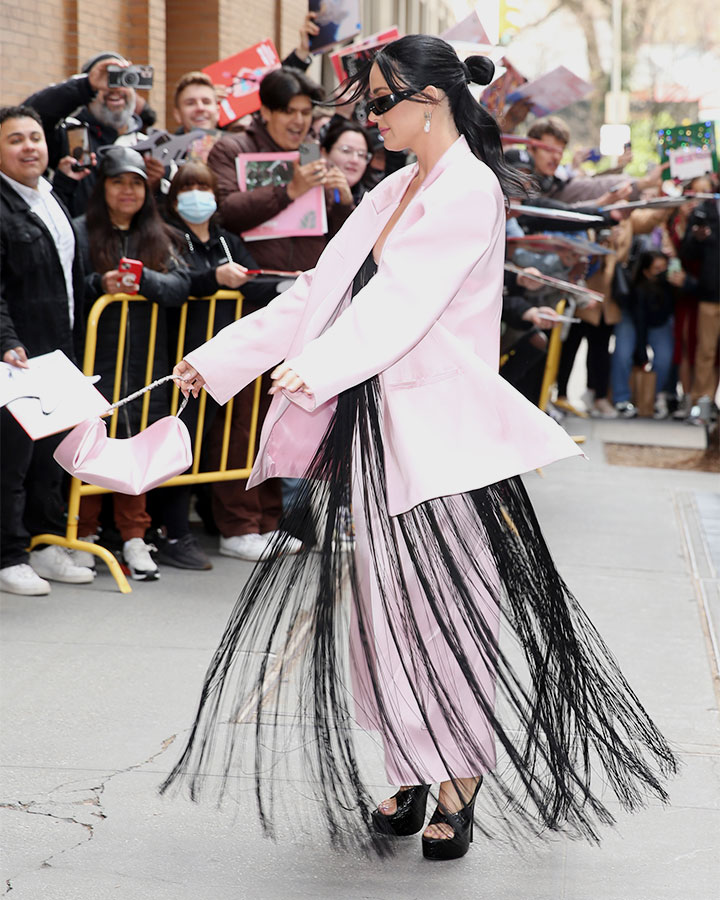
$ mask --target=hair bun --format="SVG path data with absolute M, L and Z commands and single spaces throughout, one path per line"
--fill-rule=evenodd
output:
M 486 85 L 490 83 L 493 77 L 495 70 L 495 66 L 491 59 L 487 57 L 479 55 L 474 55 L 466 58 L 465 63 L 469 72 L 471 82 L 482 85 Z

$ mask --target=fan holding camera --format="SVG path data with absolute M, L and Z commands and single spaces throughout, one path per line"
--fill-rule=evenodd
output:
M 93 154 L 127 136 L 141 133 L 155 121 L 155 114 L 138 93 L 152 88 L 152 66 L 133 65 L 118 53 L 106 51 L 95 55 L 84 64 L 81 73 L 63 82 L 46 87 L 34 94 L 26 102 L 38 111 L 41 117 L 49 151 L 49 166 L 55 169 L 54 188 L 75 217 L 84 213 L 96 179 Z

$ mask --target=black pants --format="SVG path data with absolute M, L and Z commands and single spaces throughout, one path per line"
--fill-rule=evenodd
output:
M 597 326 L 584 322 L 571 325 L 566 339 L 563 344 L 557 379 L 558 396 L 567 396 L 567 385 L 574 363 L 576 354 L 582 339 L 586 338 L 588 343 L 587 360 L 587 387 L 594 392 L 596 399 L 606 398 L 608 390 L 610 366 L 609 342 L 614 328 L 602 320 Z
M 51 456 L 64 435 L 55 435 L 33 442 L 22 428 L 5 408 L 0 413 L 0 568 L 28 562 L 27 549 L 30 537 L 42 533 L 65 534 L 65 497 L 63 489 L 66 475 Z

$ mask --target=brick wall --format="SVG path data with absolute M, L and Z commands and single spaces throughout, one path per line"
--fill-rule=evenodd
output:
M 84 61 L 101 50 L 115 50 L 128 56 L 136 63 L 151 63 L 155 68 L 155 85 L 148 99 L 158 113 L 158 126 L 166 125 L 173 125 L 171 110 L 173 85 L 184 72 L 199 68 L 270 36 L 284 57 L 297 45 L 299 28 L 307 8 L 307 0 L 137 0 L 0 0 L 2 20 L 0 31 L 0 104 L 16 103 L 47 84 L 63 80 L 78 71 Z M 388 7 L 396 14 L 402 27 L 418 17 L 420 0 L 363 0 L 367 28 L 388 24 Z M 445 9 L 448 0 L 428 0 L 428 17 L 430 28 L 438 19 L 438 11 Z M 315 63 L 310 73 L 319 78 L 319 64 Z

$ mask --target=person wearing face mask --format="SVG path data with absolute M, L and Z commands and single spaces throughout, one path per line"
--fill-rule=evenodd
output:
M 167 347 L 167 308 L 182 305 L 190 291 L 190 275 L 180 256 L 174 233 L 158 215 L 153 196 L 147 185 L 147 174 L 142 156 L 132 148 L 112 147 L 105 152 L 98 168 L 96 183 L 85 216 L 75 220 L 85 271 L 85 307 L 88 312 L 97 298 L 104 294 L 115 294 L 126 290 L 118 264 L 122 257 L 138 260 L 144 265 L 136 291 L 148 300 L 129 303 L 120 384 L 120 397 L 124 397 L 145 386 L 151 319 L 151 303 L 158 303 L 156 341 L 150 381 L 166 375 L 171 365 Z M 122 542 L 123 557 L 134 580 L 154 581 L 160 576 L 143 538 L 151 522 L 146 507 L 145 495 L 134 496 L 116 493 L 113 498 L 115 520 Z M 110 399 L 115 379 L 122 305 L 113 304 L 101 314 L 98 327 L 94 372 L 100 375 L 99 389 Z M 77 534 L 83 539 L 97 540 L 102 494 L 82 497 Z M 119 409 L 117 437 L 130 437 L 139 430 L 143 403 L 133 402 Z M 150 394 L 148 423 L 169 414 L 169 393 L 157 388 Z M 78 560 L 88 565 L 93 561 L 92 554 L 75 551 Z
M 275 295 L 274 285 L 254 285 L 246 270 L 259 268 L 242 239 L 218 225 L 215 175 L 203 162 L 187 161 L 174 175 L 167 198 L 167 221 L 176 232 L 180 251 L 190 273 L 190 297 L 207 297 L 221 290 L 242 290 L 244 303 L 264 304 Z M 188 485 L 158 489 L 150 494 L 149 504 L 155 524 L 163 528 L 153 540 L 158 546 L 158 561 L 180 568 L 206 570 L 211 568 L 210 560 L 192 535 L 188 519 L 191 489 Z M 219 463 L 223 429 L 211 428 L 220 407 L 208 396 L 204 417 L 203 444 L 208 465 L 213 468 Z M 228 524 L 225 506 L 214 504 L 215 523 L 220 531 L 220 552 L 225 554 L 228 549 L 242 549 L 243 539 L 238 540 L 232 529 L 237 516 L 248 516 L 245 506 L 235 508 Z M 190 350 L 207 335 L 207 304 L 189 303 L 187 314 L 184 347 Z M 216 304 L 213 334 L 235 320 L 236 300 L 218 300 Z M 168 352 L 173 358 L 176 353 L 180 320 L 179 309 L 170 309 L 166 312 L 168 325 Z M 233 430 L 233 443 L 248 447 L 250 409 L 238 420 L 238 427 Z M 194 447 L 198 407 L 191 403 L 183 414 L 183 420 L 189 429 Z M 253 531 L 252 512 L 249 530 Z
M 96 153 L 102 147 L 113 144 L 120 136 L 142 131 L 145 126 L 142 117 L 136 114 L 138 99 L 135 90 L 129 87 L 108 87 L 107 66 L 127 67 L 130 63 L 120 54 L 110 51 L 105 51 L 95 55 L 84 64 L 80 73 L 64 82 L 51 85 L 37 92 L 24 102 L 36 109 L 41 116 L 49 151 L 49 166 L 55 170 L 60 159 L 68 154 L 67 135 L 62 122 L 71 115 L 87 128 L 90 150 Z M 68 206 L 73 217 L 84 213 L 95 183 L 96 171 L 92 169 L 89 175 L 79 183 L 60 172 L 55 173 L 53 185 Z M 149 107 L 145 106 L 143 114 L 148 115 Z
M 371 158 L 370 145 L 366 129 L 357 123 L 337 117 L 329 125 L 325 131 L 321 143 L 323 157 L 327 160 L 329 167 L 326 183 L 326 190 L 338 190 L 338 200 L 342 205 L 357 204 L 366 190 L 362 181 Z

